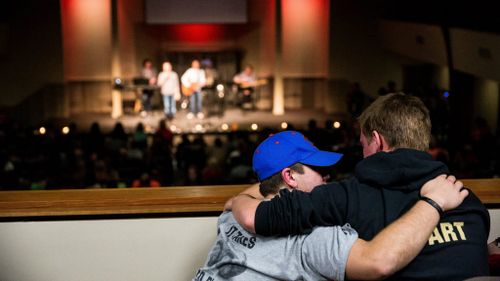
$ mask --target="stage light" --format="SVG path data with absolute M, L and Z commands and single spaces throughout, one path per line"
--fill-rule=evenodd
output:
M 40 127 L 38 131 L 40 133 L 38 134 L 44 135 L 46 132 L 46 128 L 44 127 Z
M 443 93 L 443 97 L 446 98 L 448 98 L 450 94 L 448 93 L 450 92 L 446 91 Z
M 186 109 L 188 107 L 188 103 L 185 99 L 183 102 L 182 100 L 181 107 L 182 109 Z
M 222 84 L 218 84 L 216 87 L 217 92 L 217 96 L 221 99 L 224 98 L 224 86 Z
M 68 126 L 64 126 L 61 131 L 62 131 L 63 134 L 66 135 L 70 132 L 70 130 Z
M 288 124 L 286 122 L 282 122 L 281 124 L 281 128 L 284 130 L 288 128 Z
M 196 124 L 193 130 L 193 132 L 198 133 L 205 133 L 206 131 L 206 130 L 202 124 Z
M 258 129 L 258 125 L 256 123 L 252 123 L 254 124 L 251 124 L 251 128 L 254 132 L 255 131 Z
M 117 90 L 122 90 L 124 87 L 122 83 L 123 81 L 122 82 L 121 78 L 114 78 L 114 89 Z
M 170 129 L 172 132 L 176 132 L 177 131 L 177 127 L 174 125 L 172 125 L 171 124 Z
M 227 131 L 229 129 L 229 125 L 225 123 L 221 125 L 221 129 L 224 131 Z
M 339 121 L 335 121 L 333 124 L 333 126 L 336 130 L 337 129 L 341 127 L 341 123 Z
M 194 115 L 193 113 L 189 112 L 187 115 L 187 119 L 189 120 L 193 119 Z

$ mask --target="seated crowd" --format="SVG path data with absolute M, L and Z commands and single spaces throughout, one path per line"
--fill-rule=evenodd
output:
M 102 132 L 98 123 L 93 123 L 88 131 L 79 130 L 74 123 L 66 135 L 47 125 L 45 134 L 41 134 L 33 128 L 24 128 L 14 122 L 3 121 L 0 125 L 0 188 L 11 190 L 35 189 L 142 187 L 149 187 L 181 185 L 212 185 L 250 183 L 258 181 L 251 167 L 252 152 L 258 143 L 277 130 L 266 128 L 259 132 L 240 131 L 223 133 L 174 135 L 168 127 L 163 119 L 154 133 L 147 133 L 142 123 L 138 123 L 135 130 L 128 133 L 120 122 L 109 132 Z M 445 163 L 458 178 L 486 178 L 500 175 L 500 151 L 496 137 L 489 130 L 483 119 L 478 119 L 470 140 L 463 145 L 462 149 L 451 151 L 446 148 L 446 143 L 431 141 L 430 153 L 435 158 Z M 302 131 L 318 148 L 345 154 L 342 161 L 334 167 L 331 177 L 335 180 L 352 174 L 355 166 L 362 158 L 362 152 L 359 141 L 359 130 L 356 123 L 351 127 L 346 121 L 339 129 L 334 128 L 332 120 L 327 120 L 323 126 L 318 126 L 316 120 L 310 120 L 307 129 Z M 293 125 L 289 124 L 289 129 L 293 129 Z

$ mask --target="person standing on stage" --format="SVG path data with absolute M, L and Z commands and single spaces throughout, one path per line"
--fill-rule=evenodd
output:
M 207 59 L 202 60 L 201 63 L 203 69 L 205 73 L 206 82 L 204 87 L 207 89 L 214 90 L 216 85 L 216 83 L 219 77 L 219 75 L 217 71 L 214 67 L 212 60 L 207 58 Z
M 148 80 L 148 85 L 152 86 L 156 84 L 157 71 L 156 70 L 153 66 L 153 62 L 149 59 L 145 59 L 143 62 L 143 66 L 142 68 L 141 75 L 144 79 Z M 152 107 L 151 106 L 151 99 L 154 93 L 154 89 L 143 89 L 142 94 L 141 101 L 142 103 L 141 116 L 146 116 L 147 112 L 151 111 Z
M 201 60 L 201 66 L 205 73 L 206 82 L 203 88 L 204 93 L 206 97 L 205 100 L 205 105 L 207 114 L 222 114 L 224 109 L 224 103 L 221 96 L 219 96 L 216 87 L 219 81 L 219 72 L 215 69 L 214 64 L 210 58 L 205 59 Z
M 203 118 L 202 107 L 202 97 L 201 88 L 205 85 L 206 81 L 205 72 L 200 67 L 200 62 L 197 60 L 193 60 L 189 69 L 182 75 L 181 80 L 183 92 L 186 96 L 189 96 L 189 105 L 190 113 L 188 114 L 188 118 L 192 118 L 195 113 L 199 119 Z
M 161 93 L 163 98 L 164 110 L 165 115 L 168 119 L 172 119 L 176 112 L 176 101 L 180 100 L 180 95 L 179 78 L 177 73 L 173 71 L 171 63 L 167 61 L 163 63 L 162 68 L 162 72 L 159 73 L 157 85 L 161 87 Z

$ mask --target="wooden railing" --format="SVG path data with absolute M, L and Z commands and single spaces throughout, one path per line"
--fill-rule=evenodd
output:
M 67 190 L 33 191 L 6 191 L 0 192 L 0 220 L 11 220 L 31 218 L 61 217 L 66 218 L 82 216 L 144 216 L 153 215 L 168 216 L 216 215 L 222 211 L 224 204 L 229 198 L 245 189 L 249 185 L 228 185 L 222 186 L 173 187 L 159 188 L 125 189 L 89 189 Z M 485 205 L 490 208 L 500 208 L 500 179 L 475 179 L 473 180 L 463 180 L 464 184 L 475 192 Z
M 8 191 L 0 192 L 0 218 L 27 217 L 68 216 L 117 215 L 135 215 L 162 214 L 169 215 L 188 213 L 218 213 L 222 211 L 224 204 L 229 198 L 245 189 L 249 185 L 231 185 L 227 186 L 170 187 L 162 188 L 138 188 L 116 189 L 87 189 L 65 190 L 29 191 Z
M 500 208 L 500 179 L 468 179 L 462 180 L 465 186 L 472 190 L 481 200 L 485 205 L 489 207 Z

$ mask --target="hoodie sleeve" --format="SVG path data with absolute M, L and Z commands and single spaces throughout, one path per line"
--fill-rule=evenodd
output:
M 332 183 L 315 188 L 311 193 L 284 190 L 280 191 L 280 195 L 269 201 L 262 202 L 257 208 L 255 218 L 255 229 L 256 233 L 264 236 L 305 234 L 310 233 L 315 226 L 321 226 L 344 225 L 347 209 L 347 203 L 345 190 L 342 184 Z

